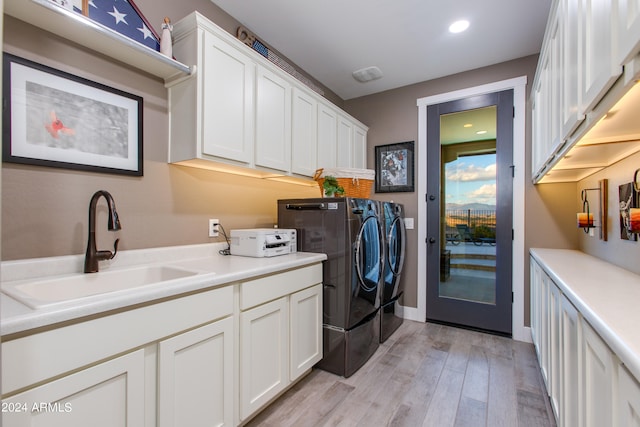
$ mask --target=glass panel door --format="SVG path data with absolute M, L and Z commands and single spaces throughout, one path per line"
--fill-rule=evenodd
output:
M 427 320 L 453 324 L 511 335 L 512 291 L 512 191 L 513 91 L 505 91 L 429 106 L 427 113 Z

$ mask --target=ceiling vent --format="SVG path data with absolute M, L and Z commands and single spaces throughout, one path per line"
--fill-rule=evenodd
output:
M 373 66 L 365 68 L 353 72 L 352 74 L 355 79 L 360 82 L 366 82 L 378 79 L 382 77 L 383 75 L 382 71 L 376 66 Z

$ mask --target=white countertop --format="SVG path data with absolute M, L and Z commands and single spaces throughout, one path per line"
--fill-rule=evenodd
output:
M 594 329 L 636 378 L 640 380 L 640 311 L 638 307 L 640 300 L 640 276 L 597 258 L 576 250 L 542 249 L 535 248 L 529 251 L 533 257 Z
M 141 287 L 85 297 L 36 309 L 31 308 L 3 293 L 0 296 L 0 335 L 4 336 L 103 313 L 157 300 L 181 295 L 277 272 L 321 262 L 327 259 L 325 254 L 303 252 L 266 258 L 256 258 L 237 256 L 223 256 L 217 252 L 227 244 L 211 244 L 182 246 L 125 251 L 119 252 L 114 260 L 99 263 L 101 271 L 106 271 L 137 266 L 160 264 L 164 266 L 173 266 L 194 271 L 199 273 L 191 276 Z M 2 285 L 23 281 L 69 275 L 82 274 L 84 255 L 44 258 L 2 262 L 1 267 Z

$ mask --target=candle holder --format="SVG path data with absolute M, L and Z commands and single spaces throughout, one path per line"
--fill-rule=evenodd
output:
M 577 213 L 577 224 L 578 228 L 582 228 L 585 233 L 589 234 L 591 228 L 599 228 L 600 232 L 600 239 L 607 241 L 607 204 L 608 196 L 607 185 L 608 181 L 605 179 L 599 181 L 599 187 L 583 189 L 581 193 L 582 207 L 582 212 Z M 595 225 L 594 214 L 591 212 L 590 205 L 588 198 L 588 192 L 596 190 L 599 194 L 598 226 Z

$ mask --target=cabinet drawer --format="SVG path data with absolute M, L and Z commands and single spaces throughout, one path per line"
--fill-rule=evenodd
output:
M 298 291 L 322 282 L 322 263 L 309 266 L 241 283 L 240 288 L 240 309 L 244 310 Z
M 233 286 L 224 287 L 87 321 L 37 333 L 2 343 L 2 393 L 8 393 L 85 366 L 193 327 L 233 314 Z

